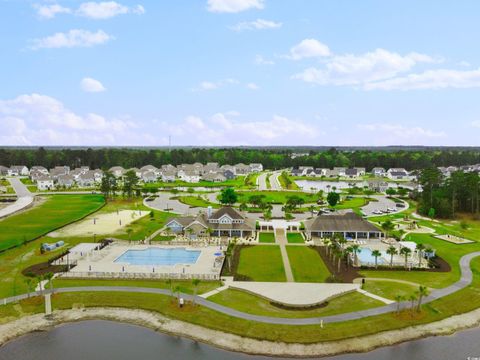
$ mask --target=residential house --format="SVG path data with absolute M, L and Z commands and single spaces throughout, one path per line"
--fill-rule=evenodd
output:
M 177 174 L 176 170 L 162 170 L 161 174 L 161 178 L 163 182 L 174 182 L 176 179 L 176 174 Z
M 223 171 L 223 174 L 226 180 L 230 180 L 235 179 L 236 175 L 235 175 L 234 171 L 228 169 Z
M 369 190 L 377 192 L 381 192 L 381 193 L 385 192 L 388 188 L 388 184 L 386 181 L 376 180 L 371 180 L 373 181 L 368 181 L 368 186 Z
M 374 167 L 371 172 L 373 176 L 378 177 L 384 177 L 386 176 L 386 172 L 384 168 L 382 167 Z
M 237 176 L 240 175 L 248 175 L 250 172 L 250 168 L 249 166 L 242 163 L 240 163 L 235 165 L 235 173 Z
M 290 173 L 291 173 L 292 176 L 302 176 L 302 170 L 301 170 L 297 168 L 298 169 L 292 169 Z
M 200 175 L 195 172 L 196 171 L 186 170 L 179 170 L 177 174 L 179 179 L 186 182 L 193 183 L 198 183 L 200 180 Z
M 263 170 L 263 165 L 260 163 L 252 163 L 248 166 L 250 166 L 250 172 L 262 172 Z
M 100 169 L 96 169 L 94 170 L 90 170 L 89 173 L 91 173 L 93 175 L 95 183 L 100 183 L 103 177 L 103 171 Z
M 75 181 L 74 177 L 70 174 L 66 175 L 59 175 L 57 178 L 57 185 L 63 187 L 68 188 L 72 187 L 75 183 Z
M 357 169 L 357 174 L 359 177 L 364 176 L 365 176 L 366 172 L 366 171 L 365 167 L 355 167 L 356 171 Z
M 43 175 L 37 179 L 37 186 L 38 190 L 43 191 L 49 190 L 53 190 L 54 188 L 54 179 L 51 177 L 47 175 Z
M 51 168 L 49 173 L 50 175 L 53 179 L 57 179 L 59 175 L 65 175 L 69 174 L 70 170 L 69 167 L 59 166 L 55 166 L 57 167 Z
M 123 167 L 119 166 L 113 166 L 115 167 L 111 167 L 109 170 L 116 178 L 120 178 L 121 177 L 125 174 L 126 170 Z
M 358 170 L 355 168 L 349 168 L 345 170 L 345 174 L 344 176 L 351 179 L 355 179 L 359 177 Z
M 336 175 L 337 176 L 341 177 L 345 177 L 346 176 L 346 172 L 347 168 L 343 167 L 334 167 L 333 170 Z
M 228 170 L 234 173 L 235 174 L 236 174 L 235 167 L 230 165 L 224 164 L 226 165 L 222 165 L 220 169 L 225 172 L 226 171 Z
M 408 172 L 403 168 L 390 168 L 387 172 L 387 176 L 389 179 L 398 180 L 407 180 L 409 179 Z
M 8 174 L 8 168 L 4 166 L 1 166 L 0 164 L 0 175 L 3 175 L 4 176 Z
M 141 180 L 145 183 L 149 183 L 154 182 L 157 180 L 157 176 L 155 172 L 154 171 L 146 170 L 148 171 L 143 171 L 141 174 Z
M 205 174 L 216 173 L 220 171 L 219 166 L 217 162 L 208 162 L 203 168 L 203 174 Z
M 30 171 L 30 175 L 29 176 L 32 181 L 35 182 L 40 178 L 44 176 L 48 176 L 48 172 L 45 174 L 36 170 L 32 171 Z
M 79 187 L 86 187 L 84 188 L 90 187 L 94 187 L 96 184 L 94 173 L 94 171 L 89 171 L 85 173 L 78 176 L 77 183 Z
M 221 173 L 208 173 L 202 176 L 202 180 L 206 181 L 217 182 L 221 182 L 226 181 L 226 176 Z
M 14 165 L 9 168 L 7 172 L 7 175 L 12 176 L 28 176 L 29 174 L 29 170 L 26 166 L 20 165 Z
M 40 173 L 44 175 L 49 175 L 49 170 L 42 166 L 34 166 L 30 169 L 30 173 L 35 172 L 36 172 Z

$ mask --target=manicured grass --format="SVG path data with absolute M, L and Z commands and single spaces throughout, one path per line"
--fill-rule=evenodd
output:
M 175 237 L 174 235 L 157 235 L 151 240 L 154 241 L 170 241 L 176 238 Z
M 170 289 L 170 285 L 164 280 L 129 280 L 120 279 L 122 280 L 100 279 L 54 279 L 54 288 L 73 287 L 98 286 L 127 286 L 138 287 L 153 288 Z M 201 281 L 197 287 L 197 294 L 203 294 L 221 286 L 221 283 L 217 281 Z M 179 285 L 181 292 L 190 294 L 194 294 L 194 287 L 191 281 L 181 280 L 174 280 L 172 286 L 174 288 Z
M 297 196 L 303 199 L 307 203 L 312 203 L 317 201 L 319 197 L 315 194 L 302 192 L 277 191 L 239 191 L 238 194 L 238 202 L 244 202 L 248 203 L 249 197 L 253 195 L 264 195 L 264 201 L 276 204 L 283 204 L 287 201 L 288 197 Z
M 411 295 L 415 293 L 419 287 L 408 284 L 401 283 L 388 281 L 367 280 L 365 284 L 361 287 L 365 290 L 372 293 L 377 295 L 388 299 L 395 300 L 395 297 L 399 295 L 406 298 Z
M 288 243 L 304 243 L 305 241 L 301 233 L 287 233 L 287 239 Z
M 45 202 L 29 210 L 19 214 L 8 217 L 0 221 L 0 251 L 36 238 L 45 234 L 55 229 L 80 219 L 102 207 L 104 203 L 103 195 L 68 195 L 68 197 L 63 195 L 55 195 L 44 198 Z
M 232 289 L 227 289 L 209 297 L 208 300 L 247 313 L 257 315 L 278 317 L 291 318 L 305 318 L 332 315 L 346 312 L 357 311 L 379 306 L 384 304 L 378 301 L 361 294 L 355 291 L 335 298 L 329 301 L 327 306 L 319 308 L 307 310 L 285 310 L 271 304 L 269 300 L 263 298 L 240 290 Z
M 368 200 L 366 198 L 362 197 L 352 197 L 354 198 L 344 200 L 335 206 L 334 208 L 338 210 L 343 209 L 353 209 L 362 207 L 367 204 L 368 204 Z
M 246 187 L 245 182 L 245 176 L 239 176 L 234 179 L 221 182 L 200 181 L 197 183 L 191 183 L 178 180 L 173 182 L 156 182 L 144 184 L 144 188 L 148 189 L 155 188 L 163 188 L 186 187 L 232 187 L 237 188 Z
M 281 282 L 286 281 L 285 273 L 282 260 L 279 246 L 273 245 L 255 245 L 257 246 L 243 247 L 241 251 L 237 272 L 239 274 L 247 276 L 255 281 L 274 282 Z
M 222 206 L 221 205 L 217 203 L 213 203 L 200 197 L 196 196 L 179 196 L 175 198 L 182 203 L 190 206 L 191 207 L 205 207 L 212 206 L 212 208 L 219 208 Z
M 288 255 L 294 278 L 296 282 L 325 282 L 327 278 L 331 275 L 317 251 L 311 247 L 301 246 L 287 246 L 286 248 Z
M 275 234 L 272 232 L 260 232 L 259 235 L 259 242 L 262 243 L 275 243 Z

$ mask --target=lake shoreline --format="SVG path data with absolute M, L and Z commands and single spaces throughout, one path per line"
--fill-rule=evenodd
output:
M 105 320 L 121 322 L 146 327 L 158 332 L 164 333 L 174 336 L 181 336 L 213 346 L 224 350 L 254 355 L 260 355 L 276 357 L 296 357 L 301 358 L 330 356 L 351 353 L 367 352 L 377 348 L 401 343 L 431 336 L 447 335 L 480 325 L 480 309 L 467 313 L 451 317 L 437 322 L 400 329 L 387 331 L 376 334 L 336 341 L 310 344 L 300 344 L 276 342 L 247 338 L 232 334 L 221 332 L 185 322 L 168 318 L 158 313 L 143 310 L 118 308 L 87 308 L 83 309 L 62 310 L 56 311 L 49 320 L 42 314 L 27 316 L 5 324 L 0 325 L 0 347 L 21 336 L 37 331 L 47 331 L 62 324 L 88 320 Z

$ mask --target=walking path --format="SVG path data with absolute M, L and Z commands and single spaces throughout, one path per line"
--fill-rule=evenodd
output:
M 287 240 L 284 229 L 277 229 L 276 228 L 274 236 L 275 234 L 276 243 L 278 243 L 279 244 L 286 276 L 287 282 L 294 282 L 294 279 L 291 267 L 286 249 Z
M 281 318 L 249 314 L 221 305 L 212 302 L 201 297 L 197 296 L 195 300 L 197 304 L 230 316 L 252 321 L 272 324 L 295 325 L 312 325 L 324 323 L 334 323 L 360 319 L 371 316 L 380 315 L 396 311 L 397 304 L 393 303 L 388 305 L 360 311 L 322 317 L 304 318 Z M 461 258 L 459 263 L 461 272 L 461 279 L 446 288 L 433 290 L 429 296 L 424 299 L 423 304 L 428 303 L 461 290 L 471 284 L 473 276 L 470 266 L 471 260 L 480 255 L 480 251 L 465 255 Z M 117 292 L 146 293 L 166 295 L 171 295 L 170 290 L 166 289 L 134 287 L 122 286 L 88 286 L 86 287 L 76 287 L 55 289 L 55 293 L 96 292 Z M 6 304 L 16 302 L 27 298 L 29 294 L 24 294 L 13 297 L 5 298 L 0 300 L 0 304 Z M 193 295 L 185 294 L 180 294 L 185 300 L 190 301 L 193 299 Z M 42 295 L 42 293 L 37 291 L 30 294 L 36 296 Z M 402 302 L 401 306 L 408 306 L 410 302 Z
M 380 301 L 386 304 L 391 304 L 395 302 L 393 301 L 385 298 L 374 294 L 369 292 L 362 289 L 358 289 L 357 291 L 362 294 L 364 295 Z
M 13 203 L 2 209 L 0 209 L 0 218 L 2 218 L 13 214 L 29 206 L 33 203 L 34 199 L 32 194 L 25 185 L 21 182 L 19 178 L 8 178 L 8 180 L 14 189 L 17 196 L 17 200 Z

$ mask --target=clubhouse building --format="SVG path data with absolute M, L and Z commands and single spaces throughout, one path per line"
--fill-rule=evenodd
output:
M 242 238 L 254 235 L 256 227 L 255 220 L 250 219 L 231 207 L 223 207 L 215 211 L 208 207 L 207 213 L 201 213 L 196 216 L 186 216 L 173 218 L 166 222 L 166 226 L 174 233 L 187 235 L 191 238 L 204 237 L 210 235 L 224 237 L 238 237 Z
M 320 215 L 304 222 L 306 232 L 308 237 L 329 238 L 338 235 L 342 235 L 346 240 L 371 239 L 376 239 L 380 240 L 384 235 L 383 231 L 353 212 L 348 212 L 344 214 L 324 215 Z

